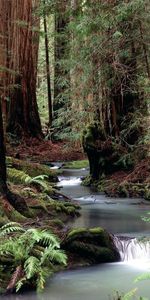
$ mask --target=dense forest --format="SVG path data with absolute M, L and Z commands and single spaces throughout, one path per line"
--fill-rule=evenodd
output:
M 11 0 L 0 0 L 0 162 L 0 293 L 8 293 L 31 288 L 40 291 L 44 289 L 46 280 L 53 273 L 62 269 L 101 263 L 118 261 L 122 258 L 111 234 L 101 227 L 87 228 L 70 229 L 67 223 L 82 215 L 81 204 L 73 200 L 73 195 L 63 193 L 58 182 L 65 169 L 85 169 L 90 171 L 82 175 L 82 185 L 92 191 L 117 200 L 117 198 L 142 199 L 140 203 L 146 203 L 148 211 L 150 196 L 150 101 L 150 43 L 149 30 L 150 20 L 149 16 L 150 4 L 148 0 Z M 117 293 L 114 299 L 130 299 Z M 55 164 L 59 164 L 60 170 L 55 170 Z

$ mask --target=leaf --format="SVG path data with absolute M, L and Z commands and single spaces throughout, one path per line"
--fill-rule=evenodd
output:
M 137 288 L 134 289 L 130 291 L 122 297 L 122 300 L 129 300 L 134 299 L 132 297 L 136 294 L 137 290 Z
M 145 273 L 139 276 L 135 279 L 135 282 L 140 282 L 138 281 L 146 280 L 150 279 L 150 273 Z
M 52 248 L 50 245 L 48 248 L 46 248 L 42 255 L 41 262 L 41 264 L 44 264 L 47 259 L 51 261 L 50 262 L 66 265 L 67 261 L 67 257 L 65 253 L 64 254 L 63 250 L 53 249 Z
M 34 275 L 38 273 L 39 269 L 40 263 L 39 259 L 33 256 L 31 256 L 25 261 L 24 266 L 25 271 L 26 275 L 26 278 L 29 279 L 33 277 Z
M 0 228 L 0 236 L 4 236 L 11 233 L 16 232 L 25 232 L 25 231 L 21 226 L 19 223 L 15 222 L 11 222 L 6 224 Z

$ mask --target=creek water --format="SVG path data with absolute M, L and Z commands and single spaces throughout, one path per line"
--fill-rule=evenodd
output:
M 132 289 L 137 288 L 137 300 L 139 296 L 150 298 L 150 288 L 148 280 L 140 281 L 135 284 L 135 279 L 143 273 L 150 271 L 150 246 L 149 241 L 145 244 L 136 240 L 140 237 L 149 237 L 150 233 L 150 224 L 143 221 L 141 217 L 146 215 L 150 208 L 149 204 L 145 201 L 140 199 L 131 199 L 109 198 L 102 194 L 81 185 L 81 178 L 87 174 L 87 170 L 64 170 L 60 177 L 60 181 L 58 185 L 62 187 L 62 192 L 67 195 L 78 201 L 82 205 L 81 216 L 73 221 L 67 226 L 74 227 L 90 227 L 101 226 L 108 230 L 111 234 L 115 235 L 114 240 L 122 256 L 122 262 L 117 263 L 101 264 L 96 266 L 70 271 L 66 271 L 56 274 L 53 278 L 49 280 L 46 288 L 42 294 L 38 295 L 34 293 L 29 293 L 22 295 L 13 295 L 4 298 L 7 300 L 76 300 L 113 300 L 115 291 L 119 291 L 121 293 L 130 291 Z

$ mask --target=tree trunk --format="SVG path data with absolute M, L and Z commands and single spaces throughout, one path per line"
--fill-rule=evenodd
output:
M 47 83 L 48 99 L 48 104 L 49 120 L 49 127 L 51 127 L 52 123 L 52 102 L 51 87 L 50 70 L 49 54 L 48 39 L 47 24 L 46 15 L 44 11 L 43 17 L 44 21 L 44 25 L 45 41 L 45 45 L 46 61 L 46 67 L 47 79 Z M 45 0 L 44 0 L 44 4 L 45 4 Z
M 66 52 L 67 48 L 68 40 L 69 37 L 66 38 L 65 33 L 66 35 L 66 30 L 68 22 L 69 21 L 67 16 L 66 15 L 68 0 L 60 2 L 57 3 L 57 5 L 55 15 L 55 30 L 56 34 L 55 39 L 55 62 L 54 77 L 55 75 L 54 82 L 54 98 L 53 109 L 57 116 L 57 110 L 63 107 L 67 97 L 66 92 L 68 88 L 69 84 L 69 78 L 70 76 L 68 71 L 63 61 L 66 57 Z
M 37 65 L 39 38 L 39 18 L 33 14 L 34 6 L 32 0 L 8 0 L 6 1 L 1 1 L 0 7 L 4 14 L 1 22 L 7 25 L 7 33 L 6 38 L 3 39 L 3 47 L 5 59 L 3 63 L 4 72 L 2 72 L 1 76 L 5 75 L 5 99 L 7 98 L 9 102 L 8 122 L 7 131 L 21 135 L 25 133 L 29 135 L 38 137 L 42 135 L 41 127 L 36 99 L 36 87 Z
M 7 190 L 6 177 L 6 169 L 5 152 L 4 140 L 3 127 L 2 113 L 1 104 L 1 99 L 0 101 L 0 195 L 7 194 Z

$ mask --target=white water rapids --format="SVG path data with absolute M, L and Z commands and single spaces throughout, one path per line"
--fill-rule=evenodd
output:
M 117 249 L 118 249 L 119 253 L 120 253 L 121 261 L 127 264 L 129 264 L 137 267 L 138 268 L 144 269 L 146 270 L 150 269 L 150 241 L 146 239 L 143 240 L 139 240 L 135 238 L 127 238 L 125 239 L 114 236 L 113 239 Z

